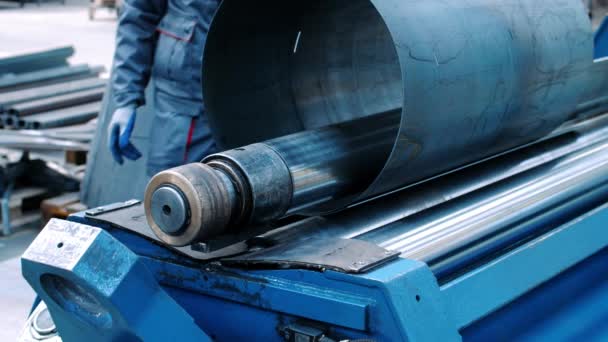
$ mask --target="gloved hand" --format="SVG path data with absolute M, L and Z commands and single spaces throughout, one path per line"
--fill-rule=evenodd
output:
M 124 161 L 123 157 L 135 161 L 142 157 L 142 155 L 130 141 L 133 131 L 136 119 L 136 111 L 134 107 L 123 107 L 125 108 L 120 108 L 115 111 L 108 127 L 108 142 L 111 153 L 116 162 L 122 165 Z

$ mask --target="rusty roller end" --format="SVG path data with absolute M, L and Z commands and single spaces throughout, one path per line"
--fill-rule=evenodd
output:
M 202 163 L 193 163 L 164 171 L 153 177 L 147 187 L 144 202 L 147 221 L 158 238 L 169 245 L 176 246 L 185 246 L 217 236 L 227 229 L 233 216 L 238 199 L 232 183 L 223 172 Z

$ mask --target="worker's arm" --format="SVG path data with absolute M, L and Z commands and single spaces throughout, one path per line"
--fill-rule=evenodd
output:
M 123 9 L 118 28 L 116 50 L 112 83 L 116 108 L 132 107 L 134 108 L 143 105 L 145 101 L 144 92 L 150 78 L 156 44 L 156 32 L 157 26 L 165 14 L 167 6 L 167 0 L 124 0 Z
M 115 105 L 117 109 L 113 114 L 108 125 L 108 145 L 113 157 L 117 163 L 122 164 L 125 158 L 132 160 L 138 160 L 142 155 L 131 142 L 131 136 L 134 128 L 136 117 L 136 109 L 145 103 L 145 89 L 149 81 L 154 59 L 156 44 L 156 28 L 166 12 L 167 0 L 124 0 L 123 9 L 118 28 L 112 84 Z

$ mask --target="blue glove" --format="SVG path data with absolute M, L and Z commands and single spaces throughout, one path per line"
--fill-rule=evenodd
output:
M 115 111 L 108 127 L 108 144 L 113 157 L 117 163 L 122 165 L 124 162 L 124 158 L 135 161 L 142 157 L 142 155 L 138 149 L 130 142 L 136 119 L 136 111 L 134 107 L 123 107 L 125 108 L 120 108 Z

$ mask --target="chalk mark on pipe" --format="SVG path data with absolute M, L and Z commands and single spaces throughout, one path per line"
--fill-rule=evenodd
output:
M 297 53 L 297 49 L 298 49 L 301 36 L 302 32 L 301 30 L 300 30 L 297 35 L 294 47 L 293 54 Z

